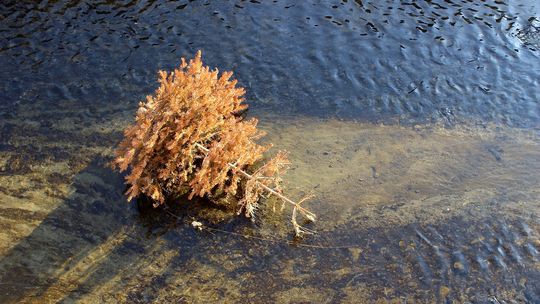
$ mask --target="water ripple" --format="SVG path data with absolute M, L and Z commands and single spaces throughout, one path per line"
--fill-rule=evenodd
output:
M 6 99 L 15 102 L 31 102 L 30 91 L 46 91 L 50 89 L 42 82 L 83 83 L 95 88 L 98 99 L 74 95 L 84 104 L 95 102 L 122 102 L 131 107 L 155 86 L 155 74 L 158 69 L 175 67 L 181 56 L 190 56 L 201 48 L 209 65 L 234 70 L 242 85 L 247 87 L 252 108 L 270 111 L 373 120 L 397 118 L 403 122 L 434 120 L 452 124 L 466 118 L 500 122 L 520 126 L 537 126 L 539 121 L 539 96 L 538 24 L 533 2 L 514 6 L 501 1 L 467 2 L 406 2 L 389 0 L 384 2 L 360 1 L 324 1 L 316 5 L 309 0 L 298 3 L 247 1 L 222 3 L 216 2 L 116 1 L 112 2 L 64 1 L 30 3 L 6 0 L 0 6 L 0 48 L 1 80 L 5 83 L 13 76 L 25 81 L 24 93 L 4 87 Z M 117 100 L 108 83 L 113 79 L 119 80 L 117 89 L 124 91 L 127 99 Z M 53 107 L 57 100 L 39 95 L 39 101 Z

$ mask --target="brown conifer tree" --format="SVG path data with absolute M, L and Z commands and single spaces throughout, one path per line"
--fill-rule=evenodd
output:
M 183 57 L 180 67 L 171 72 L 159 71 L 159 87 L 152 96 L 147 96 L 146 101 L 139 104 L 135 123 L 125 130 L 125 137 L 117 149 L 112 165 L 122 172 L 131 169 L 126 178 L 128 201 L 142 194 L 152 198 L 155 206 L 163 204 L 166 198 L 173 198 L 189 190 L 189 200 L 195 196 L 201 197 L 223 193 L 229 197 L 238 197 L 238 212 L 253 217 L 263 194 L 272 194 L 293 206 L 293 215 L 292 222 L 297 235 L 308 232 L 296 222 L 296 213 L 299 212 L 311 221 L 315 221 L 315 215 L 299 205 L 304 199 L 297 203 L 284 196 L 281 187 L 281 176 L 289 165 L 287 154 L 281 151 L 273 158 L 256 168 L 254 164 L 262 162 L 263 153 L 271 147 L 259 145 L 256 141 L 265 134 L 257 128 L 257 119 L 244 120 L 239 114 L 248 107 L 243 103 L 244 89 L 236 86 L 237 80 L 231 80 L 232 72 L 224 72 L 220 76 L 217 69 L 211 70 L 202 64 L 200 50 L 188 64 Z M 242 182 L 242 193 L 237 193 Z

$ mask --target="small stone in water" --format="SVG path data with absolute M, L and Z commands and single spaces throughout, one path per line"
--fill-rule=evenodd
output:
M 192 221 L 191 225 L 195 228 L 199 230 L 200 231 L 202 230 L 203 226 L 204 225 L 200 222 L 196 221 Z
M 455 262 L 453 265 L 454 268 L 458 270 L 464 270 L 464 266 L 463 264 L 459 262 Z
M 448 295 L 450 293 L 451 289 L 445 286 L 442 286 L 439 291 L 440 297 L 443 299 L 445 299 Z

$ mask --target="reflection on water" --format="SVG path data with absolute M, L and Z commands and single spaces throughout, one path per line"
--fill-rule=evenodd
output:
M 503 303 L 540 301 L 540 203 L 540 143 L 538 136 L 540 80 L 538 5 L 535 0 L 508 3 L 504 1 L 277 1 L 198 1 L 1 1 L 0 6 L 0 118 L 0 302 L 7 302 L 221 302 L 366 303 L 379 301 Z M 313 191 L 318 196 L 310 205 L 321 219 L 312 226 L 319 234 L 300 242 L 291 242 L 286 214 L 263 212 L 255 224 L 204 204 L 201 211 L 182 203 L 166 212 L 140 215 L 134 206 L 124 203 L 122 178 L 104 167 L 125 126 L 132 120 L 136 103 L 154 88 L 156 70 L 175 66 L 181 56 L 191 56 L 199 48 L 210 65 L 233 71 L 248 91 L 252 114 L 261 118 L 261 126 L 269 133 L 267 140 L 291 152 L 294 167 L 287 176 L 289 192 Z M 212 228 L 199 232 L 188 224 L 195 219 Z

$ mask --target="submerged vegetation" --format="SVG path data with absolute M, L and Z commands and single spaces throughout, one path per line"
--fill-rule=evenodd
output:
M 232 72 L 219 72 L 203 65 L 200 50 L 195 57 L 187 62 L 183 57 L 180 67 L 171 72 L 159 71 L 159 87 L 152 96 L 147 96 L 146 101 L 139 104 L 135 123 L 125 130 L 125 137 L 117 149 L 113 166 L 122 172 L 131 169 L 126 178 L 128 200 L 144 195 L 152 199 L 155 207 L 188 192 L 191 200 L 194 196 L 218 198 L 227 204 L 237 203 L 237 213 L 253 218 L 262 198 L 273 195 L 292 207 L 292 222 L 297 236 L 309 231 L 299 225 L 296 218 L 298 212 L 310 221 L 315 221 L 315 215 L 301 206 L 308 196 L 296 202 L 283 195 L 281 177 L 290 164 L 286 152 L 280 151 L 265 163 L 262 156 L 272 145 L 259 145 L 257 142 L 265 133 L 257 129 L 257 118 L 245 119 L 241 115 L 248 107 L 243 103 L 245 90 L 236 86 L 237 80 L 231 80 Z

